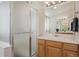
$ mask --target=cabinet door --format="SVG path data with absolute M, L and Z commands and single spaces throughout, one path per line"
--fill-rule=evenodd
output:
M 57 48 L 51 47 L 48 46 L 46 49 L 46 56 L 49 57 L 58 57 L 62 56 L 62 54 L 61 49 Z
M 78 56 L 77 52 L 65 50 L 63 52 L 63 56 L 68 57 L 77 57 Z
M 38 56 L 40 57 L 44 57 L 45 55 L 45 49 L 43 45 L 39 44 L 38 47 Z

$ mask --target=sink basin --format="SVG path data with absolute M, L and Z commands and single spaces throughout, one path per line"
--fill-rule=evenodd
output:
M 73 38 L 73 36 L 72 35 L 62 34 L 46 34 L 39 36 L 40 38 L 49 39 L 62 40 L 72 40 Z
M 61 37 L 58 35 L 53 35 L 56 37 Z

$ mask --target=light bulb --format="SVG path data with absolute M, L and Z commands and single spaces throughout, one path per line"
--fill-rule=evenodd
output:
M 49 2 L 45 2 L 45 4 L 49 4 Z
M 52 2 L 52 4 L 56 4 L 56 2 Z
M 58 2 L 61 3 L 61 1 Z
M 48 5 L 49 6 L 50 6 L 49 2 Z

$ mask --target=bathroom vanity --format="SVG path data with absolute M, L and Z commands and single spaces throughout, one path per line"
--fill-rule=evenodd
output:
M 41 35 L 43 36 L 39 36 L 38 39 L 38 54 L 36 54 L 40 57 L 75 57 L 79 56 L 79 41 L 75 40 L 74 39 L 73 35 L 65 35 L 67 36 L 59 35 L 53 35 L 55 36 L 51 35 Z

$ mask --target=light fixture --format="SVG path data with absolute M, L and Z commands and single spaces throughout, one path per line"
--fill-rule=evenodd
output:
M 46 7 L 55 6 L 54 8 L 57 8 L 55 5 L 65 2 L 66 1 L 47 1 L 45 2 L 44 2 Z
M 60 4 L 62 1 L 59 1 Z
M 53 1 L 52 4 L 55 5 L 57 3 Z
M 48 5 L 49 6 L 50 6 L 49 2 Z
M 46 2 L 43 3 L 48 4 L 50 3 L 46 1 Z

